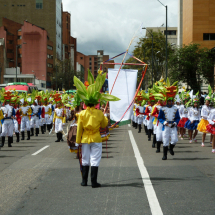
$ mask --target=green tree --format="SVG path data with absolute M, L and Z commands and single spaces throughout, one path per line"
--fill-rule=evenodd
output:
M 148 82 L 147 87 L 151 86 L 152 82 L 154 83 L 158 80 L 159 80 L 161 76 L 165 77 L 165 73 L 166 47 L 166 41 L 165 37 L 161 31 L 156 32 L 150 31 L 153 35 L 153 73 L 152 70 L 152 38 L 150 33 L 147 33 L 148 37 L 143 38 L 139 38 L 139 40 L 136 45 L 132 53 L 133 55 L 149 65 L 144 82 Z M 142 66 L 134 66 L 126 65 L 122 68 L 127 69 L 136 69 L 139 71 L 138 74 L 138 84 L 139 82 L 142 74 L 141 73 L 143 69 Z M 168 46 L 167 46 L 169 54 L 175 51 L 173 49 L 172 46 L 168 42 Z M 134 58 L 130 58 L 125 62 L 128 63 L 137 63 L 137 60 L 133 59 Z
M 213 53 L 209 50 L 205 48 L 201 48 L 199 44 L 189 44 L 191 45 L 184 46 L 180 48 L 175 49 L 175 52 L 172 52 L 169 57 L 169 78 L 173 81 L 178 81 L 182 83 L 186 83 L 189 87 L 187 87 L 196 91 L 200 91 L 202 80 L 204 80 L 208 83 L 210 83 L 212 87 L 213 85 L 213 77 L 214 57 Z
M 54 86 L 54 89 L 58 89 L 60 90 L 64 89 L 67 90 L 71 89 L 75 89 L 74 83 L 73 81 L 73 77 L 76 76 L 81 80 L 83 80 L 84 76 L 84 71 L 75 71 L 70 59 L 66 59 L 63 61 L 58 61 L 55 66 L 53 70 L 53 73 L 52 82 Z M 56 86 L 57 84 L 57 88 Z

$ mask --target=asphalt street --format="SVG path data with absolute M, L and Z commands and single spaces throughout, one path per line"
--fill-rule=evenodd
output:
M 88 181 L 89 187 L 80 187 L 81 177 L 79 163 L 74 154 L 69 152 L 66 142 L 55 143 L 55 135 L 41 134 L 37 137 L 32 137 L 31 141 L 26 140 L 16 144 L 14 137 L 13 148 L 8 148 L 6 144 L 0 151 L 0 215 L 44 215 L 87 214 L 156 214 L 156 200 L 163 214 L 172 215 L 194 215 L 198 214 L 205 215 L 215 215 L 215 155 L 211 153 L 211 148 L 208 135 L 205 147 L 201 147 L 201 135 L 198 135 L 198 143 L 190 143 L 187 139 L 179 141 L 176 147 L 174 156 L 168 155 L 168 160 L 162 161 L 162 153 L 155 153 L 156 149 L 153 149 L 148 141 L 146 136 L 143 132 L 139 134 L 137 130 L 127 125 L 112 130 L 109 142 L 103 144 L 103 150 L 101 164 L 99 168 L 98 181 L 102 184 L 102 188 L 92 189 L 90 179 Z M 133 135 L 137 147 L 135 150 L 129 132 Z M 146 168 L 149 177 L 143 177 L 142 168 Z M 46 146 L 48 147 L 35 155 L 31 155 Z M 151 193 L 154 189 L 155 195 L 154 199 L 150 198 Z M 137 150 L 141 156 L 137 156 Z

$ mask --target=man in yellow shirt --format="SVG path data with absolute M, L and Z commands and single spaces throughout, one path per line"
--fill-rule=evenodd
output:
M 89 167 L 91 164 L 91 178 L 92 188 L 101 187 L 101 184 L 97 183 L 98 167 L 100 163 L 101 159 L 102 151 L 102 141 L 100 133 L 100 127 L 104 128 L 108 125 L 108 121 L 107 117 L 103 114 L 101 110 L 95 109 L 95 105 L 99 103 L 99 100 L 110 101 L 118 101 L 119 99 L 114 96 L 106 94 L 101 94 L 100 91 L 105 80 L 106 74 L 101 75 L 101 74 L 98 75 L 95 82 L 92 73 L 88 70 L 88 86 L 87 90 L 86 87 L 78 78 L 74 76 L 74 83 L 77 89 L 77 93 L 83 101 L 87 107 L 87 109 L 80 112 L 79 114 L 77 127 L 76 144 L 82 144 L 82 181 L 81 186 L 87 186 Z

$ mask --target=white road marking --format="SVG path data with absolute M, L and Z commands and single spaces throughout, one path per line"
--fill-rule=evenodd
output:
M 144 186 L 148 200 L 152 215 L 163 215 L 163 213 L 158 200 L 154 189 L 150 179 L 149 175 L 145 166 L 144 167 L 144 162 L 142 158 L 135 140 L 133 134 L 131 130 L 128 130 L 129 135 L 130 139 L 134 152 L 137 162 L 142 178 Z
M 31 155 L 36 155 L 40 153 L 42 151 L 49 147 L 49 145 L 48 145 L 44 147 L 39 150 L 33 154 Z
M 130 123 L 129 125 L 128 123 L 128 127 L 131 127 Z

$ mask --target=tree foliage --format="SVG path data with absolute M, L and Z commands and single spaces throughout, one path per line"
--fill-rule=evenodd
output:
M 73 80 L 74 76 L 78 77 L 79 79 L 83 81 L 84 75 L 84 71 L 75 71 L 70 59 L 66 59 L 63 61 L 58 61 L 55 66 L 53 70 L 53 73 L 52 82 L 54 86 L 54 89 L 58 89 L 60 90 L 64 89 L 67 90 L 71 89 L 75 89 L 74 83 Z
M 204 80 L 206 83 L 211 84 L 212 87 L 213 85 L 213 81 L 214 59 L 214 53 L 210 50 L 205 48 L 201 48 L 199 44 L 190 44 L 186 46 L 185 46 L 175 49 L 175 51 L 170 54 L 169 59 L 169 74 L 168 76 L 170 77 L 171 81 L 178 81 L 182 83 L 185 83 L 189 86 L 187 87 L 196 91 L 200 91 L 202 81 Z
M 149 32 L 152 32 L 147 34 L 150 37 L 140 38 L 132 53 L 133 55 L 149 65 L 146 76 L 147 81 L 149 86 L 153 83 L 160 79 L 161 76 L 165 77 L 165 72 L 166 48 L 166 39 L 162 32 L 160 31 L 156 32 L 152 31 Z M 141 73 L 143 69 L 142 66 L 133 66 L 127 65 L 122 68 L 127 69 L 138 69 L 139 73 L 138 74 L 138 82 L 140 81 L 141 77 Z M 137 62 L 134 58 L 130 58 L 125 62 L 128 63 L 137 63 Z M 173 52 L 172 46 L 168 43 L 167 47 L 168 51 L 169 54 Z M 152 60 L 152 40 L 151 33 L 152 35 L 153 33 L 153 63 Z M 152 62 L 153 64 L 153 73 L 152 70 Z

